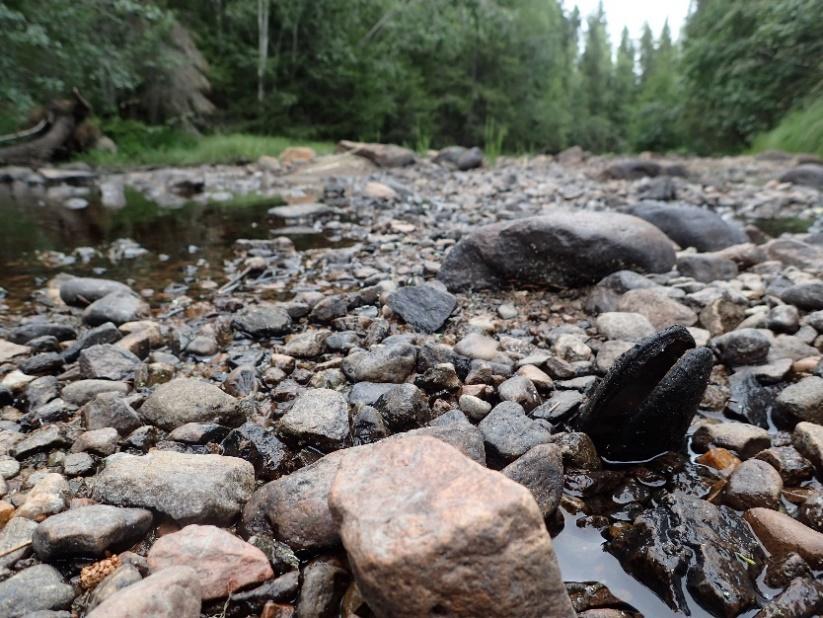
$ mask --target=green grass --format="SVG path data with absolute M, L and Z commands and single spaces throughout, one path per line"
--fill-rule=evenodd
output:
M 142 165 L 159 166 L 191 166 L 205 164 L 230 164 L 252 162 L 264 155 L 277 156 L 286 148 L 292 146 L 309 146 L 319 154 L 326 154 L 334 151 L 334 144 L 327 142 L 304 141 L 281 137 L 261 136 L 238 133 L 234 134 L 219 134 L 197 137 L 166 127 L 151 127 L 132 121 L 117 120 L 103 125 L 103 132 L 114 140 L 118 147 L 118 153 L 93 151 L 80 155 L 78 159 L 100 167 L 122 167 Z
M 787 115 L 773 130 L 757 137 L 753 143 L 752 152 L 760 152 L 766 150 L 782 150 L 787 152 L 815 154 L 823 157 L 823 98 Z

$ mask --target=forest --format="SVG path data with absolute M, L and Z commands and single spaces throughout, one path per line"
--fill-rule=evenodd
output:
M 0 17 L 0 134 L 26 127 L 32 109 L 77 88 L 91 104 L 102 131 L 125 149 L 157 146 L 203 134 L 245 134 L 319 140 L 353 139 L 399 143 L 420 150 L 452 144 L 483 146 L 489 152 L 557 152 L 574 144 L 595 152 L 657 151 L 720 154 L 765 147 L 819 153 L 823 147 L 823 0 L 694 0 L 683 32 L 643 30 L 640 40 L 632 40 L 626 30 L 619 41 L 609 41 L 606 12 L 581 15 L 558 0 L 181 0 L 1 0 Z

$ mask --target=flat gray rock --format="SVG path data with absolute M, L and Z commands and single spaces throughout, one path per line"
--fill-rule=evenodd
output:
M 230 426 L 237 426 L 243 423 L 245 419 L 237 399 L 229 395 L 213 384 L 194 378 L 177 378 L 158 387 L 143 404 L 139 411 L 140 416 L 147 422 L 169 431 L 187 423 L 196 422 L 213 422 Z
M 61 574 L 54 568 L 48 565 L 41 564 L 24 569 L 4 581 L 0 582 L 0 617 L 7 618 L 21 617 L 29 613 L 44 610 L 68 609 L 74 598 L 74 588 L 66 583 Z
M 406 322 L 412 326 L 425 332 L 432 333 L 440 329 L 445 323 L 456 306 L 456 297 L 448 292 L 442 290 L 430 285 L 421 285 L 417 286 L 399 288 L 391 293 L 387 300 L 388 306 Z

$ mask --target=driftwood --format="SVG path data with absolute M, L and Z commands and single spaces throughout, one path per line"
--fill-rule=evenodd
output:
M 74 89 L 73 99 L 53 101 L 48 107 L 44 126 L 42 122 L 32 129 L 15 133 L 6 140 L 0 138 L 0 142 L 21 139 L 25 141 L 0 148 L 0 163 L 11 164 L 23 164 L 50 161 L 60 152 L 69 150 L 76 129 L 90 114 L 91 108 L 87 101 Z

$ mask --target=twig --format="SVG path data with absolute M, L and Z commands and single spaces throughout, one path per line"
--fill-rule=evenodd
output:
M 23 549 L 32 544 L 32 541 L 26 541 L 26 542 L 11 548 L 0 553 L 0 558 L 2 558 L 22 549 Z

